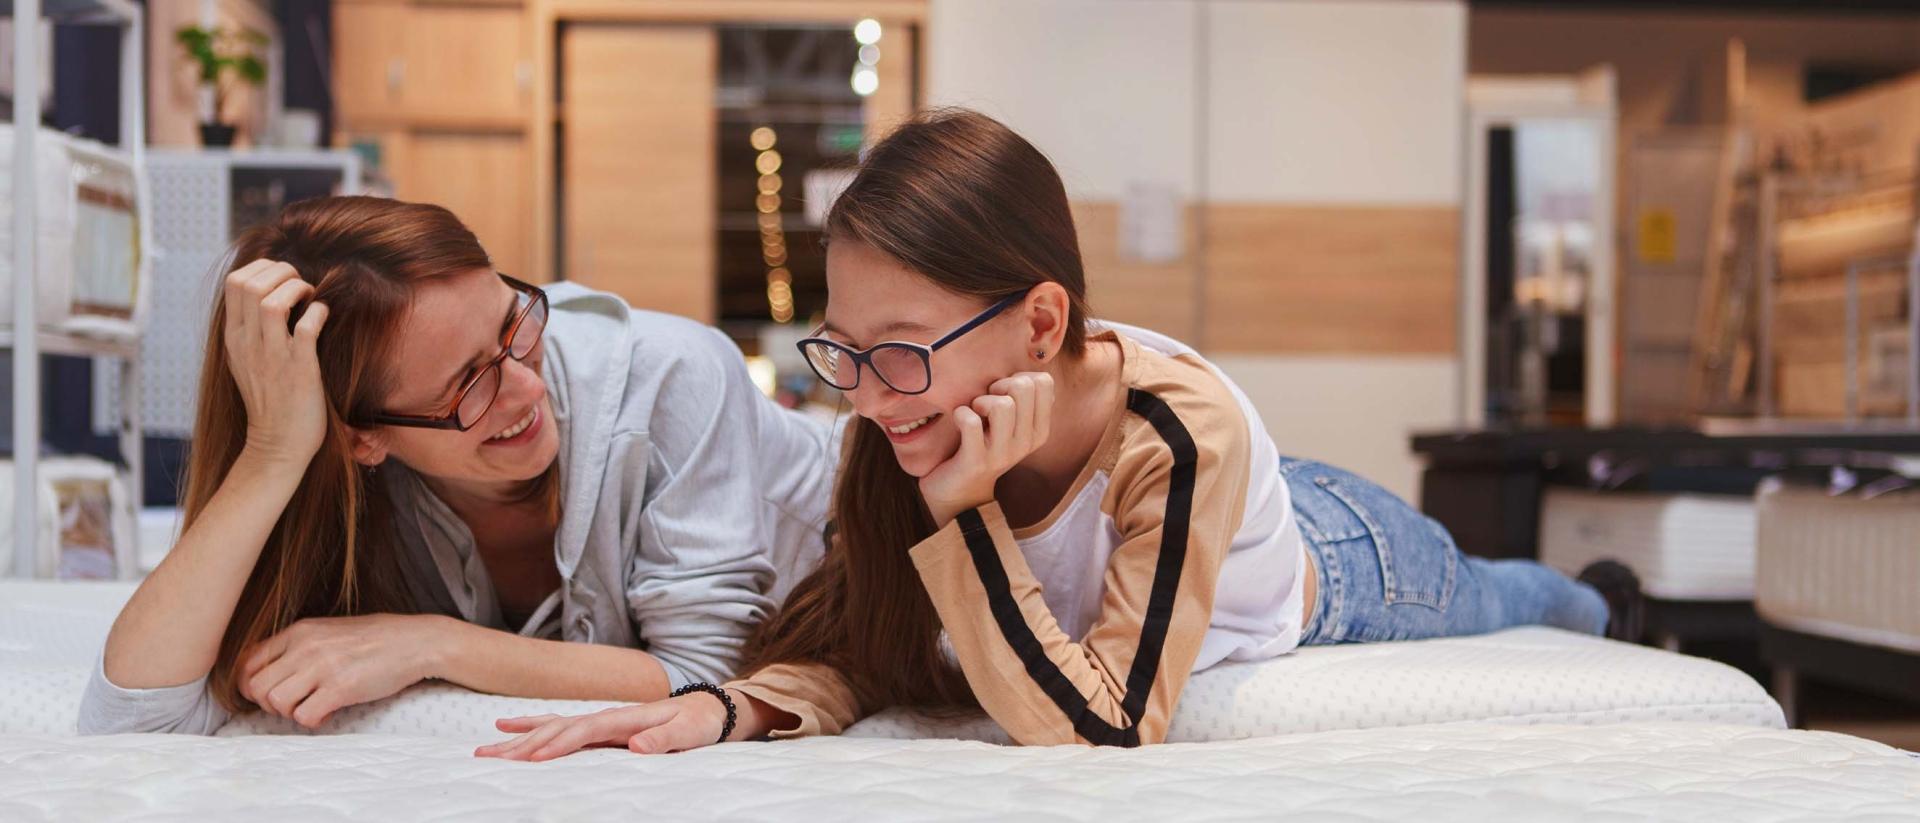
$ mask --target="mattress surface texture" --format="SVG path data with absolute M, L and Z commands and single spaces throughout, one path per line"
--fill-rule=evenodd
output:
M 1168 732 L 1171 742 L 1223 740 L 1308 732 L 1470 721 L 1591 725 L 1643 721 L 1686 721 L 1778 728 L 1784 725 L 1781 709 L 1752 678 L 1717 662 L 1540 627 L 1525 627 L 1482 636 L 1423 641 L 1305 648 L 1268 662 L 1216 666 L 1189 679 Z M 0 583 L 0 733 L 72 733 L 82 691 L 127 586 Z M 491 724 L 496 717 L 592 711 L 609 703 L 539 700 L 479 694 L 444 683 L 424 683 L 386 700 L 343 709 L 320 730 L 329 733 L 377 733 L 483 741 L 499 737 Z M 891 710 L 854 725 L 848 735 L 896 738 L 943 737 L 1008 743 L 1006 735 L 986 716 L 944 720 Z M 305 732 L 287 720 L 254 713 L 236 718 L 218 733 L 224 736 Z
M 775 743 L 737 743 L 651 758 L 603 748 L 540 764 L 472 758 L 466 745 L 445 739 L 373 735 L 220 739 L 151 735 L 104 737 L 0 736 L 0 820 L 484 821 L 501 820 L 943 820 L 1180 821 L 1301 819 L 1355 821 L 1617 820 L 1738 821 L 1910 820 L 1920 815 L 1920 759 L 1876 743 L 1834 734 L 1681 723 L 1637 723 L 1601 727 L 1468 724 L 1334 732 L 1201 744 L 1169 744 L 1133 749 L 1062 747 L 1009 748 L 962 741 L 821 738 Z

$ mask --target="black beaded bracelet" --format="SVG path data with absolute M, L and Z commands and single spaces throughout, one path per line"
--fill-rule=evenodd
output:
M 737 723 L 737 706 L 724 688 L 708 682 L 695 682 L 683 686 L 673 691 L 670 697 L 675 698 L 695 692 L 705 692 L 715 696 L 725 705 L 726 717 L 723 729 L 716 743 L 724 743 L 731 735 Z

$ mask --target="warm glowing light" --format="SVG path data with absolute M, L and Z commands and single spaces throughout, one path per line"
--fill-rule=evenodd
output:
M 851 86 L 854 92 L 862 97 L 872 95 L 877 89 L 879 85 L 879 79 L 877 73 L 873 68 L 866 66 L 861 66 L 854 71 L 851 80 Z

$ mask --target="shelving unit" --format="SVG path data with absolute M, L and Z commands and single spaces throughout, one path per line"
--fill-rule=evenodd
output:
M 1758 404 L 1762 417 L 1818 415 L 1860 425 L 1876 415 L 1883 422 L 1899 420 L 1908 428 L 1920 427 L 1920 347 L 1920 222 L 1912 217 L 1916 180 L 1908 175 L 1868 177 L 1820 177 L 1768 174 L 1761 180 L 1759 191 L 1757 359 Z M 1866 341 L 1882 332 L 1899 334 L 1901 351 L 1876 359 L 1903 367 L 1895 386 L 1880 386 L 1872 395 L 1864 391 L 1861 360 Z M 1810 335 L 1806 329 L 1815 324 L 1840 333 Z
M 139 329 L 143 316 L 138 299 L 125 334 L 96 336 L 44 329 L 36 316 L 38 193 L 35 155 L 41 102 L 38 21 L 117 25 L 121 30 L 120 141 L 114 152 L 134 171 L 142 259 L 136 271 L 137 289 L 144 285 L 150 239 L 150 198 L 144 174 L 145 121 L 142 101 L 145 27 L 141 8 L 128 0 L 0 0 L 0 15 L 13 19 L 14 95 L 13 99 L 14 149 L 12 158 L 14 311 L 11 325 L 0 333 L 0 346 L 13 352 L 14 446 L 14 575 L 33 577 L 37 558 L 40 421 L 40 355 L 45 354 L 110 357 L 120 360 L 123 417 L 120 428 L 123 456 L 129 472 L 129 492 L 135 502 L 141 499 L 141 424 L 139 410 Z M 119 576 L 132 577 L 138 555 L 137 534 L 116 559 Z

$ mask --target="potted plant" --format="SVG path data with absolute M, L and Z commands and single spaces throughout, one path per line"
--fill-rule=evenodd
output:
M 256 86 L 263 84 L 266 76 L 265 64 L 255 49 L 270 42 L 265 35 L 250 29 L 205 28 L 197 26 L 184 26 L 176 31 L 176 39 L 187 57 L 197 65 L 200 85 L 211 92 L 211 113 L 200 129 L 203 145 L 210 147 L 226 147 L 232 144 L 237 129 L 223 120 L 227 100 L 236 83 L 243 82 Z

